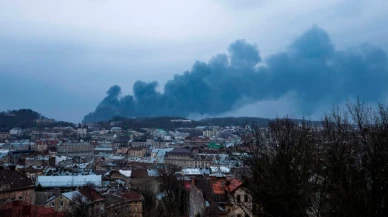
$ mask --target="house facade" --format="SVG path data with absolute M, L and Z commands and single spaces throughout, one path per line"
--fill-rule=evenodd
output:
M 94 150 L 94 146 L 88 142 L 78 142 L 74 143 L 70 142 L 65 142 L 67 143 L 62 143 L 61 145 L 57 146 L 57 153 L 58 155 L 77 156 L 88 156 L 92 155 Z
M 127 155 L 131 157 L 145 157 L 146 155 L 146 148 L 144 147 L 132 147 L 128 149 Z

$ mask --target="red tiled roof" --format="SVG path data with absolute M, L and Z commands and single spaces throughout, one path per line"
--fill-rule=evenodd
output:
M 223 194 L 225 193 L 223 185 L 221 181 L 216 181 L 218 182 L 214 182 L 212 185 L 212 189 L 214 194 Z
M 0 205 L 0 216 L 5 217 L 11 216 L 26 217 L 63 217 L 65 216 L 63 212 L 56 212 L 53 208 L 49 208 L 40 206 L 33 205 L 22 201 L 13 201 L 8 203 Z
M 94 201 L 92 202 L 103 200 L 105 199 L 100 193 L 95 190 L 91 188 L 82 188 L 78 190 L 80 191 L 79 192 L 87 198 L 89 199 L 87 200 Z
M 228 190 L 231 192 L 232 192 L 242 185 L 243 183 L 239 180 L 235 178 L 231 180 L 230 181 L 230 182 L 228 186 Z
M 189 182 L 185 182 L 184 185 L 187 190 L 189 190 L 191 187 L 191 183 Z

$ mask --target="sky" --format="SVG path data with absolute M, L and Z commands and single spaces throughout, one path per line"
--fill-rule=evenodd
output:
M 191 0 L 184 1 L 174 0 L 155 1 L 99 0 L 71 0 L 61 1 L 39 0 L 0 0 L 0 110 L 31 108 L 46 116 L 61 120 L 80 122 L 86 114 L 93 111 L 106 95 L 106 91 L 113 85 L 120 85 L 123 95 L 133 94 L 133 85 L 139 80 L 147 82 L 158 81 L 157 90 L 163 92 L 165 83 L 193 67 L 193 63 L 197 60 L 207 62 L 218 53 L 225 53 L 231 43 L 242 38 L 258 47 L 261 59 L 287 50 L 291 43 L 314 25 L 327 31 L 336 49 L 350 49 L 361 44 L 369 43 L 385 51 L 388 50 L 388 30 L 386 22 L 388 18 L 388 0 L 327 0 L 323 1 L 297 0 L 290 1 L 282 0 Z M 245 104 L 223 114 L 231 115 L 271 117 L 288 113 L 300 114 L 293 93 L 289 92 L 283 95 Z

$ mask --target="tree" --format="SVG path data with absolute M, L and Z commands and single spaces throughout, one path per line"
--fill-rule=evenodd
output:
M 255 127 L 244 136 L 245 143 L 249 144 L 252 152 L 250 156 L 245 159 L 243 170 L 242 178 L 252 195 L 253 203 L 257 205 L 253 207 L 256 214 L 263 216 L 309 216 L 309 211 L 314 194 L 312 193 L 316 183 L 314 180 L 314 168 L 317 163 L 314 150 L 312 132 L 313 128 L 305 121 L 300 125 L 295 121 L 287 118 L 270 121 L 268 129 L 262 129 Z
M 167 170 L 159 173 L 159 180 L 161 187 L 159 202 L 159 206 L 157 208 L 157 216 L 163 217 L 176 216 L 186 216 L 188 212 L 187 211 L 188 208 L 187 203 L 189 194 L 184 187 L 183 180 L 178 178 L 175 173 L 178 169 L 174 167 L 168 167 Z
M 324 123 L 323 140 L 326 144 L 325 161 L 325 167 L 328 199 L 327 202 L 327 208 L 323 214 L 326 216 L 388 216 L 388 200 L 387 202 L 388 190 L 388 107 L 380 104 L 376 107 L 369 107 L 357 100 L 357 103 L 348 103 L 345 111 L 341 112 L 337 109 L 325 117 Z
M 355 103 L 348 103 L 345 109 L 334 108 L 323 120 L 321 124 L 317 126 L 305 121 L 300 123 L 286 118 L 270 121 L 268 129 L 252 127 L 243 134 L 244 144 L 251 146 L 251 155 L 244 160 L 241 177 L 252 195 L 254 214 L 261 216 L 315 216 L 319 217 L 350 216 L 388 216 L 388 106 L 380 104 L 376 107 L 369 107 L 359 101 Z
M 86 197 L 79 193 L 73 196 L 71 205 L 69 209 L 65 211 L 65 217 L 91 217 L 90 208 L 92 204 L 90 201 L 88 201 Z

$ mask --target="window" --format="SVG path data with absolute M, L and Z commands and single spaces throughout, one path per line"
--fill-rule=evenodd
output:
M 51 202 L 51 207 L 54 207 L 55 205 L 55 203 L 53 202 Z
M 60 206 L 63 207 L 63 201 L 61 199 L 60 204 Z
M 21 196 L 18 197 L 19 200 L 23 200 L 23 197 Z
M 237 202 L 240 203 L 241 201 L 241 195 L 237 195 Z
M 245 194 L 244 197 L 244 202 L 248 202 L 249 200 L 248 195 Z

